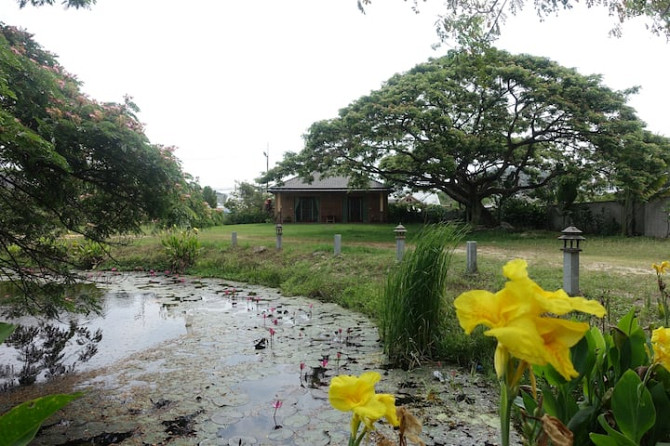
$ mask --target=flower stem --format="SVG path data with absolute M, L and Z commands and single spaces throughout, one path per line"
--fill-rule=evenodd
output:
M 501 440 L 502 446 L 509 446 L 511 412 L 512 398 L 510 398 L 508 385 L 504 380 L 500 380 L 500 411 L 501 433 Z

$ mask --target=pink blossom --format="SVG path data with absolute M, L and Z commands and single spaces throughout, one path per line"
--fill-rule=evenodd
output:
M 299 366 L 301 371 L 304 370 L 305 366 L 305 363 L 303 362 L 301 362 Z
M 273 402 L 272 407 L 276 409 L 278 409 L 282 407 L 283 402 L 281 400 L 277 400 Z
M 321 362 L 322 367 L 325 368 L 327 367 L 328 363 L 328 359 L 323 359 Z

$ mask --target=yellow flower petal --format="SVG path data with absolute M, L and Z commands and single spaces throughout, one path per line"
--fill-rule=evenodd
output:
M 670 371 L 670 328 L 665 328 L 661 327 L 656 329 L 652 332 L 651 340 L 654 357 L 654 362 L 662 365 L 666 370 Z
M 399 421 L 396 410 L 395 401 L 395 396 L 388 394 L 377 394 L 376 397 L 385 407 L 385 412 L 384 416 L 389 423 L 394 427 L 399 425 Z
M 497 378 L 502 378 L 505 374 L 507 370 L 507 365 L 509 361 L 510 356 L 508 351 L 503 344 L 499 343 L 498 344 L 495 351 L 494 358 L 494 365 L 496 372 Z
M 589 328 L 587 323 L 566 320 L 554 318 L 537 318 L 536 324 L 545 344 L 545 350 L 547 354 L 546 359 L 566 380 L 579 376 L 572 363 L 570 353 L 570 348 L 579 342 Z
M 503 275 L 511 280 L 520 280 L 524 279 L 528 277 L 527 268 L 527 262 L 522 259 L 515 259 L 508 262 L 503 267 Z
M 506 326 L 492 329 L 483 333 L 488 336 L 495 336 L 500 344 L 502 344 L 509 353 L 511 355 L 530 364 L 543 365 L 547 363 L 544 340 L 537 331 L 533 319 L 529 318 L 517 319 Z
M 329 400 L 331 404 L 335 409 L 346 412 L 352 410 L 356 407 L 366 404 L 375 394 L 374 385 L 380 380 L 381 376 L 376 372 L 365 372 L 358 377 L 347 375 L 340 375 L 333 378 L 329 388 Z
M 473 290 L 462 294 L 454 300 L 454 305 L 456 309 L 459 322 L 466 334 L 470 334 L 475 327 L 481 324 L 490 327 L 498 326 L 499 318 L 497 300 L 495 295 L 487 291 L 481 290 Z
M 387 412 L 387 408 L 386 403 L 378 398 L 381 395 L 376 395 L 363 405 L 358 406 L 353 409 L 353 412 L 365 423 L 367 430 L 374 430 L 374 422 L 385 416 Z

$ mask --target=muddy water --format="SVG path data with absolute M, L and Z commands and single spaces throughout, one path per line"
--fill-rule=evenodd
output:
M 35 440 L 34 445 L 114 444 L 135 445 L 172 444 L 199 445 L 347 445 L 349 415 L 332 409 L 327 400 L 328 381 L 337 374 L 359 374 L 366 370 L 377 370 L 383 375 L 376 391 L 396 395 L 398 403 L 406 404 L 424 424 L 423 440 L 429 445 L 498 445 L 498 432 L 496 411 L 497 393 L 482 377 L 467 370 L 431 365 L 410 372 L 386 369 L 376 327 L 365 317 L 333 305 L 301 297 L 283 297 L 276 290 L 216 280 L 133 274 L 107 275 L 103 284 L 110 292 L 143 297 L 147 319 L 167 321 L 164 340 L 155 340 L 157 324 L 145 333 L 136 325 L 119 322 L 116 329 L 120 337 L 111 350 L 100 348 L 95 370 L 81 373 L 62 382 L 60 390 L 85 390 L 85 395 L 51 418 Z M 394 433 L 380 422 L 380 431 L 392 439 Z M 436 379 L 434 371 L 439 371 L 443 379 Z

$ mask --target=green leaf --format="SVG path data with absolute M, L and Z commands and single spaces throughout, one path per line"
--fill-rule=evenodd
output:
M 604 428 L 608 435 L 608 437 L 614 441 L 614 443 L 608 442 L 600 443 L 596 443 L 596 444 L 604 446 L 614 445 L 619 446 L 640 446 L 624 435 L 612 428 L 605 419 L 605 415 L 601 414 L 598 418 L 599 424 Z M 593 441 L 593 437 L 596 436 L 601 437 L 597 434 L 593 434 L 590 436 Z M 598 438 L 599 442 L 603 438 Z
M 558 404 L 550 386 L 545 385 L 542 388 L 543 408 L 546 413 L 550 415 L 559 418 L 558 408 Z
M 670 414 L 670 400 L 664 386 L 660 383 L 655 383 L 650 389 L 655 409 L 657 414 Z M 657 416 L 657 420 L 650 433 L 649 439 L 649 444 L 662 444 L 657 441 L 662 439 L 667 438 L 670 433 L 670 424 L 666 422 Z
M 638 444 L 645 433 L 654 426 L 656 418 L 656 413 L 650 392 L 642 383 L 638 375 L 632 370 L 627 370 L 614 387 L 612 398 L 612 410 L 616 421 L 619 428 L 624 435 Z
M 63 407 L 71 401 L 78 398 L 84 394 L 76 393 L 74 394 L 65 394 L 51 395 L 35 399 L 21 404 L 15 407 L 0 417 L 0 430 L 3 434 L 0 438 L 0 446 L 20 446 L 27 445 L 32 439 L 43 422 L 54 413 Z
M 618 446 L 619 444 L 616 440 L 611 437 L 605 435 L 592 433 L 589 435 L 592 442 L 597 446 Z
M 16 327 L 16 326 L 4 322 L 0 322 L 0 344 L 4 342 L 4 340 L 12 334 Z
M 591 406 L 581 408 L 577 413 L 575 413 L 567 424 L 568 429 L 574 433 L 575 444 L 586 444 L 590 430 L 591 431 L 596 419 L 598 412 L 596 407 Z
M 528 414 L 532 416 L 534 415 L 537 408 L 537 403 L 529 392 L 521 391 L 521 395 L 523 404 L 522 406 L 517 403 L 517 406 L 523 407 Z

